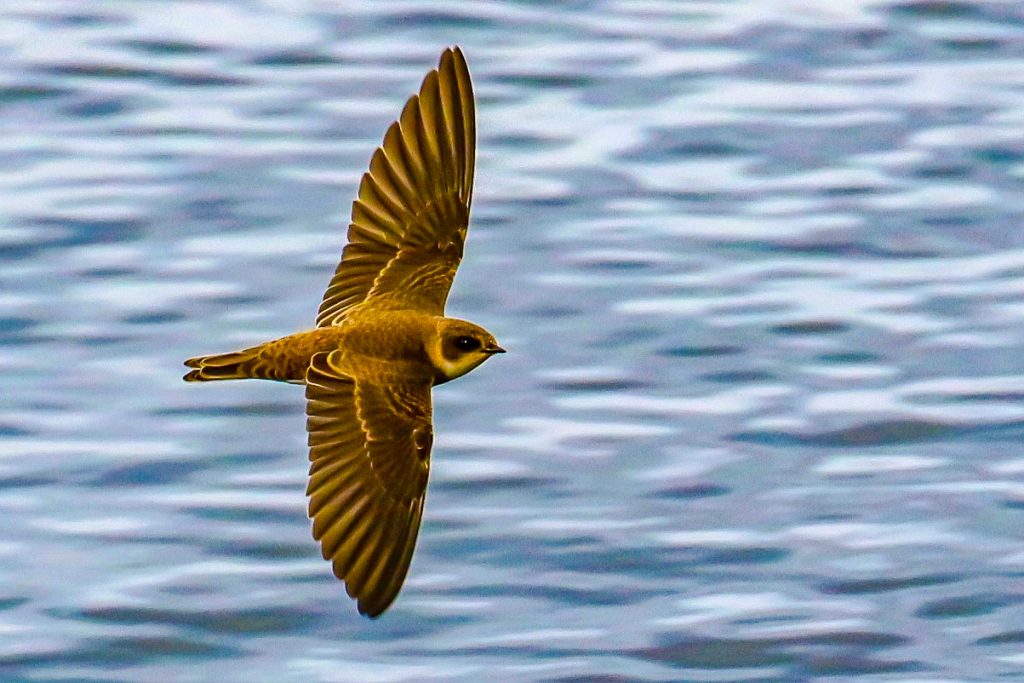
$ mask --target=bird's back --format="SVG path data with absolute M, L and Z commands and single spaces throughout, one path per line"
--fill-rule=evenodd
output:
M 354 379 L 386 383 L 398 381 L 413 381 L 434 377 L 435 369 L 427 351 L 427 345 L 431 336 L 436 334 L 432 316 L 413 310 L 380 309 L 366 305 L 352 310 L 340 327 L 342 335 L 339 341 L 340 359 L 343 365 L 340 369 Z

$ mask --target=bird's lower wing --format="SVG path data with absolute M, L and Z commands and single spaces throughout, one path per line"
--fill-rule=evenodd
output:
M 320 542 L 323 557 L 332 562 L 335 575 L 344 582 L 349 595 L 357 600 L 360 613 L 374 617 L 384 612 L 398 594 L 411 562 L 423 509 L 432 442 L 430 384 L 375 384 L 351 379 L 339 367 L 337 352 L 316 354 L 313 358 L 306 379 L 307 421 L 311 466 L 307 491 L 314 538 Z

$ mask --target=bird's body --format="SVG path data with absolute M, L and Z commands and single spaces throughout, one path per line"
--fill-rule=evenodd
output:
M 296 333 L 236 352 L 199 357 L 187 360 L 184 364 L 195 369 L 186 374 L 184 379 L 191 382 L 230 379 L 265 379 L 303 384 L 314 355 L 337 351 L 334 362 L 345 375 L 354 379 L 378 382 L 425 381 L 432 386 L 450 381 L 476 367 L 479 363 L 466 367 L 461 364 L 453 367 L 447 358 L 431 351 L 442 346 L 441 330 L 457 323 L 477 327 L 464 321 L 425 314 L 413 309 L 379 310 L 373 306 L 360 306 L 352 310 L 340 324 Z M 478 359 L 486 360 L 486 354 Z
M 395 599 L 408 571 L 422 515 L 433 438 L 431 388 L 469 372 L 502 349 L 491 334 L 476 324 L 444 316 L 445 301 L 462 256 L 469 221 L 475 154 L 475 114 L 471 80 L 462 53 L 456 48 L 443 52 L 438 69 L 427 74 L 418 94 L 408 100 L 399 120 L 389 128 L 360 185 L 342 258 L 320 306 L 314 328 L 235 352 L 195 357 L 184 362 L 191 369 L 183 379 L 191 382 L 253 378 L 305 384 L 310 453 L 309 508 L 314 538 L 364 615 L 379 616 Z

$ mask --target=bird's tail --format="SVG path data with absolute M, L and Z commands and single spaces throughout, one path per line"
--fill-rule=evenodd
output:
M 257 363 L 259 347 L 255 347 L 250 349 L 234 352 L 196 357 L 185 361 L 186 367 L 195 368 L 182 377 L 187 382 L 195 382 L 251 378 L 257 376 L 252 372 Z

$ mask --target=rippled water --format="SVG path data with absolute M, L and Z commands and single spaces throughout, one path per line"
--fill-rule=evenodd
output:
M 1024 12 L 1018 2 L 715 2 L 433 3 L 229 2 L 74 2 L 6 0 L 0 10 L 0 611 L 0 679 L 7 681 L 424 681 L 989 681 L 1024 679 Z M 350 201 L 373 146 L 446 44 L 466 50 L 479 96 L 480 149 L 472 235 L 448 311 L 488 326 L 512 352 L 436 392 L 435 466 L 419 548 L 404 593 L 380 621 L 360 619 L 310 540 L 303 493 L 307 466 L 301 389 L 268 383 L 182 384 L 182 359 L 278 336 L 308 326 L 340 252 Z

